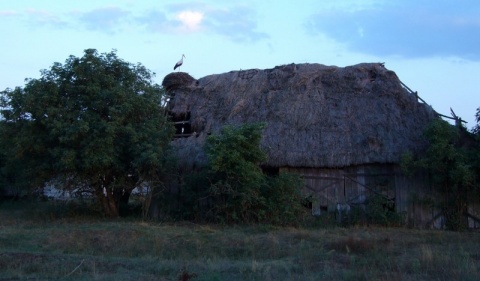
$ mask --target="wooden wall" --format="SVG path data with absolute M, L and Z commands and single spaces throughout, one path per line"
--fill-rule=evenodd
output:
M 442 195 L 435 191 L 424 176 L 419 175 L 408 177 L 404 175 L 398 165 L 390 164 L 386 165 L 363 165 L 334 169 L 302 168 L 283 167 L 279 172 L 290 172 L 300 174 L 304 178 L 305 184 L 301 194 L 306 198 L 310 197 L 312 201 L 312 215 L 320 215 L 325 212 L 335 212 L 337 204 L 363 207 L 373 195 L 380 195 L 394 203 L 396 212 L 405 214 L 407 225 L 416 228 L 444 228 L 445 222 L 440 206 L 443 199 Z M 469 220 L 469 226 L 473 228 L 480 228 L 480 221 L 475 218 L 480 218 L 480 203 L 471 201 L 469 205 L 469 213 L 473 215 Z

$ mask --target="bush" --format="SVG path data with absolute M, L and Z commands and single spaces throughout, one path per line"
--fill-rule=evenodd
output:
M 417 172 L 421 172 L 427 174 L 433 188 L 443 194 L 443 201 L 439 203 L 443 206 L 443 213 L 446 219 L 446 228 L 452 230 L 462 230 L 467 227 L 468 222 L 465 215 L 468 211 L 468 204 L 471 199 L 478 195 L 479 186 L 478 181 L 480 167 L 479 152 L 479 138 L 474 135 L 461 126 L 453 126 L 442 120 L 438 119 L 433 121 L 427 129 L 425 135 L 429 143 L 428 147 L 424 154 L 419 155 L 417 160 L 411 153 L 406 153 L 402 159 L 402 168 L 407 175 L 412 175 Z
M 385 226 L 396 226 L 403 225 L 405 221 L 404 216 L 400 213 L 396 213 L 394 202 L 390 200 L 384 196 L 380 195 L 374 195 L 370 200 L 366 206 L 366 214 L 367 222 L 370 224 Z
M 177 193 L 168 193 L 162 194 L 162 210 L 167 213 L 170 218 L 182 220 L 197 220 L 219 223 L 263 223 L 281 225 L 288 225 L 297 224 L 303 209 L 300 193 L 302 182 L 300 176 L 289 174 L 281 174 L 277 176 L 268 176 L 263 173 L 260 165 L 266 158 L 266 154 L 260 148 L 261 132 L 265 124 L 247 124 L 239 127 L 225 126 L 220 135 L 213 135 L 208 138 L 205 147 L 209 161 L 207 167 L 202 171 L 192 173 L 181 178 L 182 186 Z
M 264 190 L 264 196 L 266 199 L 266 204 L 265 213 L 266 211 L 265 221 L 269 223 L 281 225 L 293 225 L 298 223 L 298 219 L 305 211 L 303 205 L 301 204 L 302 198 L 300 193 L 303 183 L 301 178 L 297 175 L 289 173 L 283 173 L 278 176 L 272 177 L 268 177 L 267 184 Z

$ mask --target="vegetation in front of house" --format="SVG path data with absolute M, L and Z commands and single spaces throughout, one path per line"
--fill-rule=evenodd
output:
M 41 71 L 41 79 L 28 79 L 24 88 L 7 89 L 1 93 L 1 114 L 4 118 L 0 123 L 0 140 L 2 151 L 0 156 L 3 184 L 9 188 L 28 189 L 40 188 L 46 185 L 53 185 L 60 189 L 74 190 L 93 194 L 98 200 L 107 216 L 116 217 L 122 204 L 127 204 L 131 193 L 134 188 L 146 183 L 151 187 L 160 181 L 165 171 L 169 143 L 173 135 L 174 129 L 165 116 L 164 108 L 160 106 L 164 96 L 164 90 L 152 81 L 152 73 L 140 64 L 133 65 L 118 58 L 115 51 L 109 53 L 99 54 L 95 49 L 87 49 L 81 58 L 70 56 L 64 64 L 54 63 L 50 69 Z
M 169 211 L 169 215 L 177 219 L 192 219 L 198 221 L 228 223 L 267 223 L 281 225 L 287 225 L 298 224 L 299 217 L 305 213 L 300 194 L 302 181 L 299 176 L 286 173 L 274 176 L 269 176 L 263 173 L 260 165 L 266 158 L 266 153 L 259 148 L 264 124 L 259 123 L 238 126 L 225 126 L 219 134 L 209 136 L 205 145 L 205 150 L 208 157 L 208 165 L 200 171 L 194 172 L 183 179 L 185 183 L 178 194 L 164 194 L 161 205 Z M 172 201 L 180 208 L 176 209 L 171 207 Z
M 341 219 L 337 219 L 337 223 L 340 225 L 349 227 L 363 225 L 370 225 L 390 227 L 402 227 L 406 225 L 406 214 L 401 212 L 397 212 L 395 208 L 395 202 L 380 194 L 375 194 L 370 197 L 364 206 L 352 206 L 348 212 L 343 211 L 335 213 Z
M 192 281 L 207 280 L 426 280 L 480 280 L 480 236 L 474 232 L 452 232 L 369 227 L 339 228 L 316 228 L 312 229 L 277 227 L 263 225 L 249 226 L 225 226 L 189 223 L 163 224 L 133 220 L 104 220 L 92 217 L 77 207 L 64 202 L 64 209 L 71 212 L 55 213 L 48 205 L 52 202 L 31 202 L 26 206 L 4 202 L 0 206 L 0 279 L 43 280 L 188 280 Z
M 402 164 L 404 171 L 408 174 L 412 174 L 419 171 L 428 173 L 430 181 L 434 188 L 442 194 L 444 194 L 444 200 L 438 200 L 432 203 L 437 207 L 441 208 L 446 220 L 446 228 L 453 230 L 461 230 L 467 228 L 468 203 L 470 199 L 480 198 L 480 136 L 479 132 L 480 122 L 480 107 L 476 113 L 478 123 L 471 132 L 460 126 L 453 126 L 440 119 L 434 120 L 425 133 L 425 135 L 429 142 L 426 152 L 416 158 L 410 153 L 405 154 L 402 160 Z

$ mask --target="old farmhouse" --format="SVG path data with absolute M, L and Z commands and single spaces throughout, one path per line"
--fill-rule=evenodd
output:
M 416 95 L 405 88 L 395 73 L 380 63 L 363 63 L 346 67 L 327 66 L 319 64 L 293 64 L 278 66 L 272 69 L 249 69 L 207 76 L 197 80 L 183 72 L 171 73 L 164 78 L 163 85 L 170 97 L 168 109 L 177 129 L 176 136 L 172 143 L 178 151 L 181 168 L 185 171 L 197 169 L 207 162 L 202 147 L 208 135 L 218 133 L 224 124 L 236 124 L 258 122 L 266 122 L 261 146 L 267 152 L 268 160 L 262 165 L 265 172 L 274 174 L 286 171 L 298 173 L 305 179 L 304 196 L 312 198 L 312 214 L 317 215 L 336 207 L 365 203 L 371 195 L 381 195 L 394 203 L 396 211 L 406 213 L 409 224 L 416 226 L 442 224 L 436 210 L 416 203 L 412 200 L 430 192 L 422 178 L 406 178 L 398 167 L 401 157 L 406 151 L 417 152 L 424 150 L 426 143 L 423 134 L 425 128 L 437 115 L 431 107 L 420 101 Z

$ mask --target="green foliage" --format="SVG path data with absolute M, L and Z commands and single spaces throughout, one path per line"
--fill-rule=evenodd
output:
M 6 168 L 6 164 L 7 160 L 6 151 L 4 144 L 0 143 L 0 202 L 7 194 L 8 190 L 7 189 L 9 185 L 10 187 L 8 176 L 8 172 Z M 0 122 L 0 136 L 2 133 L 2 128 L 1 128 L 3 123 Z
M 266 160 L 266 155 L 260 148 L 261 133 L 265 124 L 246 124 L 238 127 L 225 126 L 220 134 L 211 136 L 207 139 L 205 148 L 209 161 L 207 166 L 204 170 L 191 173 L 182 177 L 183 184 L 178 193 L 166 193 L 161 194 L 160 202 L 163 210 L 170 218 L 182 220 L 196 220 L 225 223 L 263 223 L 281 225 L 287 225 L 298 224 L 298 219 L 303 210 L 300 192 L 302 181 L 298 175 L 282 174 L 273 177 L 264 175 L 259 165 Z
M 429 143 L 426 153 L 418 159 L 414 159 L 413 155 L 409 154 L 404 155 L 402 161 L 402 165 L 407 174 L 411 174 L 417 171 L 426 171 L 429 175 L 432 183 L 436 189 L 444 193 L 446 200 L 444 203 L 444 213 L 447 220 L 447 227 L 451 229 L 458 230 L 466 227 L 465 213 L 467 212 L 467 203 L 468 197 L 474 194 L 479 189 L 476 185 L 478 175 L 478 152 L 478 138 L 476 141 L 471 133 L 467 132 L 464 128 L 453 126 L 442 120 L 437 119 L 428 127 L 425 133 Z
M 266 159 L 266 154 L 261 150 L 259 146 L 261 138 L 261 132 L 265 126 L 264 124 L 249 124 L 239 127 L 225 126 L 220 135 L 213 135 L 209 136 L 206 142 L 205 149 L 209 159 L 209 165 L 211 172 L 223 178 L 228 182 L 243 185 L 252 185 L 257 186 L 262 184 L 261 179 L 263 174 L 259 166 L 260 163 Z
M 402 171 L 406 176 L 411 177 L 412 177 L 416 170 L 417 169 L 415 161 L 417 161 L 416 160 L 412 152 L 408 151 L 401 155 L 400 167 Z
M 209 161 L 209 172 L 212 183 L 210 187 L 210 193 L 222 199 L 217 205 L 216 216 L 220 216 L 227 222 L 255 222 L 261 220 L 264 215 L 262 211 L 266 204 L 265 199 L 262 195 L 262 188 L 266 185 L 265 178 L 259 165 L 266 157 L 264 152 L 260 150 L 259 146 L 261 138 L 261 131 L 264 127 L 264 124 L 248 124 L 237 128 L 232 126 L 225 126 L 220 135 L 212 135 L 207 139 L 205 148 Z
M 218 220 L 226 222 L 245 223 L 257 222 L 277 224 L 293 224 L 298 222 L 298 218 L 302 211 L 300 191 L 302 182 L 299 176 L 287 174 L 271 177 L 264 175 L 259 165 L 266 160 L 266 154 L 260 149 L 261 133 L 266 124 L 246 124 L 240 127 L 225 126 L 220 135 L 213 135 L 208 138 L 206 144 L 206 150 L 209 160 L 209 176 L 211 183 L 209 193 L 215 197 L 214 216 Z
M 472 152 L 472 165 L 474 169 L 477 182 L 480 178 L 480 106 L 477 110 L 476 115 L 475 114 L 477 124 L 475 126 L 472 131 L 475 137 L 476 144 Z
M 303 200 L 300 192 L 303 186 L 303 181 L 299 175 L 288 173 L 281 173 L 280 175 L 272 177 L 267 177 L 267 184 L 263 192 L 266 199 L 265 220 L 270 223 L 278 225 L 294 225 L 299 223 L 299 217 L 306 211 L 302 204 Z
M 459 128 L 451 126 L 447 122 L 440 120 L 435 120 L 426 132 L 427 137 L 429 141 L 429 145 L 425 157 L 417 163 L 422 167 L 426 169 L 430 172 L 433 182 L 441 184 L 448 184 L 450 188 L 458 188 L 462 186 L 467 186 L 472 184 L 473 176 L 471 172 L 468 151 L 469 147 L 462 147 L 462 132 Z
M 478 106 L 477 111 L 475 115 L 475 118 L 477 123 L 474 127 L 472 131 L 477 137 L 480 136 L 480 106 L 479 108 Z
M 3 169 L 17 170 L 18 174 L 10 175 L 14 184 L 29 184 L 29 188 L 42 186 L 49 181 L 60 182 L 59 187 L 69 189 L 85 186 L 101 200 L 106 214 L 112 216 L 118 216 L 118 207 L 122 198 L 127 201 L 131 190 L 144 181 L 157 181 L 165 167 L 165 157 L 170 139 L 173 133 L 173 127 L 167 121 L 161 104 L 163 96 L 163 91 L 160 86 L 152 82 L 152 73 L 140 64 L 133 65 L 118 58 L 115 51 L 99 55 L 95 49 L 88 49 L 82 58 L 70 56 L 64 64 L 56 63 L 48 70 L 42 70 L 40 79 L 28 79 L 24 88 L 7 89 L 1 93 L 1 113 L 5 119 L 0 122 L 2 131 L 1 142 L 9 149 L 6 153 L 7 162 Z
M 22 196 L 26 195 L 31 187 L 40 186 L 42 182 L 47 179 L 42 171 L 46 165 L 39 153 L 31 153 L 32 147 L 28 151 L 28 147 L 22 144 L 27 141 L 29 137 L 23 133 L 27 128 L 25 122 L 7 122 L 1 119 L 0 124 L 0 191 L 9 196 Z M 40 144 L 35 142 L 33 138 L 31 141 L 36 148 L 40 148 Z M 24 157 L 27 152 L 31 155 L 28 157 Z
M 378 194 L 373 196 L 369 200 L 368 204 L 366 206 L 366 212 L 367 222 L 370 224 L 384 226 L 399 226 L 404 224 L 405 220 L 402 214 L 395 211 L 394 201 L 389 200 L 384 196 Z

